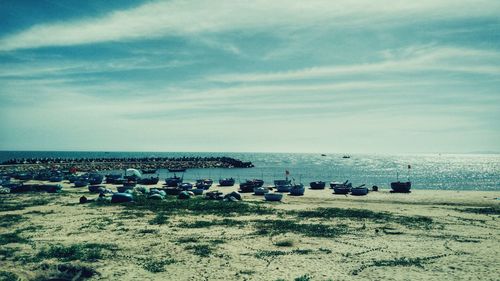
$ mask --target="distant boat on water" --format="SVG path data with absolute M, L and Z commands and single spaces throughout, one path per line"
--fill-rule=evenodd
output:
M 186 168 L 168 168 L 168 171 L 171 172 L 175 173 L 176 172 L 185 172 L 186 170 Z
M 345 155 L 341 158 L 346 159 L 352 158 L 351 157 L 350 155 Z
M 157 173 L 157 169 L 143 169 L 141 170 L 142 174 L 155 174 Z

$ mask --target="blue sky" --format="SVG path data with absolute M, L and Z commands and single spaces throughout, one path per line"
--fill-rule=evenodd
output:
M 0 8 L 0 150 L 242 151 L 376 153 L 500 151 L 500 0 L 455 1 L 450 0 L 398 1 L 390 0 L 368 1 L 236 1 L 54 1 L 12 1 L 2 1 Z

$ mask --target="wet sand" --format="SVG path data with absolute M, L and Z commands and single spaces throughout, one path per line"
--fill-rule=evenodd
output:
M 245 213 L 224 216 L 200 212 L 169 212 L 163 218 L 153 211 L 118 204 L 102 206 L 94 204 L 78 204 L 79 197 L 97 198 L 97 194 L 90 194 L 87 188 L 73 188 L 64 183 L 62 194 L 31 193 L 23 194 L 2 194 L 0 262 L 2 271 L 13 273 L 25 280 L 56 275 L 55 266 L 63 264 L 89 267 L 96 272 L 89 280 L 296 280 L 363 280 L 497 280 L 500 275 L 498 248 L 500 238 L 499 203 L 500 192 L 466 191 L 433 191 L 415 190 L 409 194 L 392 194 L 386 189 L 360 197 L 331 194 L 331 190 L 307 190 L 304 197 L 285 196 L 283 202 L 271 203 L 251 194 L 243 194 L 244 201 L 261 208 L 271 208 L 270 212 Z M 84 254 L 80 259 L 47 251 L 54 245 L 87 245 L 95 242 L 102 250 L 94 258 Z M 323 214 L 302 212 L 318 208 L 331 211 Z M 211 187 L 226 193 L 238 187 Z M 281 228 L 265 222 L 285 222 Z M 345 214 L 351 210 L 359 210 L 350 217 Z M 191 200 L 192 204 L 198 204 L 201 200 Z M 339 233 L 321 232 L 325 229 Z M 15 233 L 18 240 L 9 238 Z M 108 185 L 113 191 L 117 186 Z M 163 204 L 171 204 L 173 198 Z

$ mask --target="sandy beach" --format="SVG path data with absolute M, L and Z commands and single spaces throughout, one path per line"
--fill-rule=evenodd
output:
M 304 197 L 285 196 L 282 202 L 264 202 L 263 197 L 245 193 L 241 202 L 208 201 L 198 198 L 181 201 L 172 196 L 162 201 L 142 201 L 135 204 L 79 204 L 78 200 L 83 194 L 90 199 L 98 197 L 86 188 L 73 188 L 65 182 L 63 192 L 58 194 L 37 193 L 1 194 L 0 257 L 2 277 L 16 276 L 24 280 L 44 280 L 55 276 L 85 280 L 421 280 L 497 280 L 500 275 L 498 248 L 500 238 L 499 203 L 500 192 L 416 190 L 409 194 L 392 194 L 386 188 L 360 197 L 331 194 L 331 190 L 306 190 Z M 239 189 L 235 187 L 211 187 L 225 193 Z M 109 189 L 116 190 L 116 186 L 108 185 Z

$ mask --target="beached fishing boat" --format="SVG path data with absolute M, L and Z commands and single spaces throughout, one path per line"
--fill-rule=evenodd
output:
M 169 187 L 167 188 L 163 188 L 162 190 L 168 195 L 178 195 L 182 190 L 177 187 Z
M 116 193 L 112 195 L 111 202 L 114 203 L 120 203 L 129 202 L 133 201 L 133 197 L 132 194 L 128 193 Z
M 74 187 L 86 187 L 89 183 L 88 181 L 84 180 L 76 180 L 74 183 Z
M 125 187 L 130 188 L 134 188 L 136 186 L 137 182 L 133 181 L 126 181 L 128 182 L 124 182 L 123 185 Z
M 89 192 L 94 193 L 100 193 L 105 191 L 105 186 L 101 185 L 92 185 L 88 186 L 88 188 Z
M 269 192 L 264 195 L 265 200 L 268 201 L 281 201 L 283 197 L 283 194 L 281 193 L 274 193 Z
M 391 185 L 392 193 L 410 193 L 411 185 L 410 177 L 411 165 L 409 165 L 407 166 L 408 172 L 408 181 L 404 182 L 399 181 L 399 171 L 397 174 L 397 181 L 395 182 L 391 182 Z
M 138 183 L 140 184 L 147 185 L 156 185 L 159 181 L 159 177 L 151 177 L 149 178 L 145 178 L 139 179 Z
M 49 179 L 50 182 L 62 182 L 63 180 L 63 176 L 62 176 L 56 175 L 58 176 L 51 176 Z
M 94 185 L 98 185 L 102 183 L 104 177 L 102 175 L 98 174 L 93 174 L 89 176 L 89 184 Z
M 292 187 L 291 180 L 288 180 L 288 178 L 284 180 L 274 180 L 274 184 L 277 191 L 280 192 L 289 192 L 291 187 Z
M 302 184 L 294 184 L 290 189 L 290 195 L 295 196 L 300 196 L 304 195 L 305 189 L 304 185 Z
M 183 177 L 178 177 L 174 172 L 174 176 L 165 179 L 166 185 L 168 187 L 177 187 L 183 181 Z
M 363 185 L 359 185 L 361 186 L 351 188 L 351 195 L 358 196 L 360 196 L 367 195 L 369 191 L 367 187 L 366 188 L 364 183 Z
M 181 183 L 177 186 L 182 190 L 191 190 L 193 188 L 193 184 L 189 183 Z
M 352 185 L 347 179 L 344 183 L 334 182 L 330 183 L 331 188 L 334 190 L 334 194 L 347 194 L 351 191 Z
M 259 196 L 265 195 L 265 194 L 270 192 L 270 188 L 268 187 L 264 187 L 260 186 L 262 187 L 254 187 L 254 195 L 261 195 Z
M 326 188 L 325 187 L 325 182 L 321 181 L 317 181 L 313 182 L 310 182 L 310 188 L 313 189 L 317 190 L 322 189 Z
M 219 179 L 219 185 L 222 186 L 234 186 L 235 182 L 235 179 L 233 178 L 223 178 Z
M 202 195 L 204 190 L 206 189 L 199 188 L 195 188 L 190 190 L 194 195 Z
M 203 189 L 205 190 L 209 189 L 212 185 L 213 184 L 213 180 L 209 179 L 198 179 L 197 181 L 196 179 L 195 187 L 199 189 Z
M 392 182 L 391 184 L 391 188 L 393 193 L 410 193 L 411 186 L 411 182 L 410 181 L 404 182 L 396 181 L 398 182 Z
M 247 182 L 240 183 L 240 192 L 243 193 L 247 193 L 254 192 L 254 188 L 256 187 L 253 181 L 245 181 Z
M 255 187 L 262 187 L 264 184 L 264 180 L 262 179 L 253 179 L 251 180 L 247 180 L 247 182 L 252 182 Z

